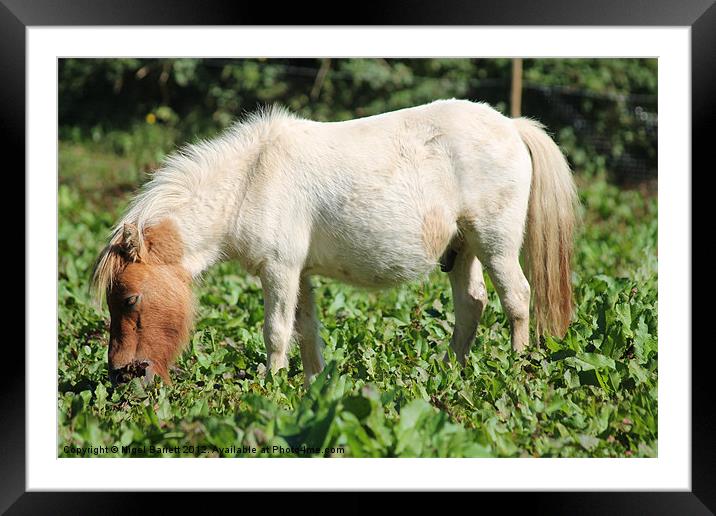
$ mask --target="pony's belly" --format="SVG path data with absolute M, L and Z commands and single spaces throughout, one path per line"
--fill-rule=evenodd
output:
M 455 233 L 457 227 L 451 227 L 446 223 L 444 227 L 439 225 L 426 228 L 422 225 L 401 227 L 399 231 L 391 231 L 379 235 L 369 232 L 360 233 L 356 232 L 337 238 L 335 236 L 314 240 L 307 263 L 306 272 L 318 274 L 363 287 L 387 287 L 422 278 L 436 266 L 440 257 L 449 244 Z
M 403 283 L 419 279 L 429 273 L 435 264 L 422 263 L 422 267 L 406 267 L 403 263 L 392 266 L 369 267 L 365 264 L 343 263 L 341 264 L 318 264 L 309 266 L 304 270 L 308 274 L 316 274 L 338 280 L 355 286 L 371 288 L 381 288 L 397 286 Z

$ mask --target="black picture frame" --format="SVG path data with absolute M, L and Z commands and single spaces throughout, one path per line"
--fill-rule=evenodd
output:
M 712 164 L 706 168 L 713 144 L 708 129 L 716 111 L 716 7 L 713 0 L 611 0 L 607 1 L 567 0 L 494 0 L 490 1 L 444 0 L 437 2 L 383 2 L 379 5 L 355 4 L 355 11 L 344 6 L 295 3 L 280 6 L 215 0 L 87 0 L 65 1 L 41 0 L 0 0 L 0 140 L 4 157 L 16 157 L 14 170 L 25 170 L 25 88 L 26 28 L 33 26 L 198 25 L 431 25 L 683 26 L 691 28 L 692 120 L 692 170 L 712 171 Z M 683 342 L 672 345 L 692 346 L 692 488 L 691 492 L 481 493 L 481 507 L 488 495 L 505 508 L 527 510 L 537 514 L 712 514 L 716 509 L 716 431 L 708 357 L 710 338 L 698 342 L 685 332 Z M 0 381 L 0 510 L 10 514 L 99 514 L 149 509 L 147 493 L 26 492 L 25 354 L 23 347 L 16 347 L 4 356 L 17 366 L 3 371 Z M 166 493 L 158 495 L 164 511 L 195 506 L 220 508 L 225 495 L 216 494 Z M 318 494 L 315 501 L 345 508 L 361 508 L 359 495 L 351 494 L 334 501 L 335 495 Z M 282 498 L 291 505 L 295 495 Z M 282 501 L 280 496 L 271 495 L 272 501 Z M 33 271 L 25 269 L 25 278 Z

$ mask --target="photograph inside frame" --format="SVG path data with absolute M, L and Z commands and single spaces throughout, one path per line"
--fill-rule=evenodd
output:
M 66 58 L 58 62 L 59 178 L 58 205 L 58 457 L 658 457 L 657 216 L 657 59 L 554 59 L 548 58 L 82 59 Z

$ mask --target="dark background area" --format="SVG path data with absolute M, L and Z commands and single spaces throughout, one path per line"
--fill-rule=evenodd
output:
M 243 114 L 265 104 L 280 103 L 303 116 L 319 120 L 340 120 L 371 115 L 451 97 L 485 101 L 509 115 L 512 78 L 512 59 L 196 59 L 62 59 L 59 64 L 59 116 L 61 140 L 75 142 L 92 141 L 112 147 L 114 151 L 128 155 L 137 150 L 136 133 L 153 132 L 147 126 L 162 126 L 164 130 L 156 145 L 166 152 L 174 145 L 213 135 Z M 621 186 L 644 185 L 655 186 L 657 175 L 657 59 L 524 59 L 521 114 L 541 120 L 555 136 L 578 174 L 603 174 Z

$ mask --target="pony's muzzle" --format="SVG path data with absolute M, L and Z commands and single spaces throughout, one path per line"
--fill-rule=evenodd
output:
M 113 386 L 131 381 L 133 378 L 142 377 L 146 384 L 153 378 L 154 374 L 153 369 L 150 362 L 146 360 L 134 361 L 120 368 L 109 368 L 108 375 Z

